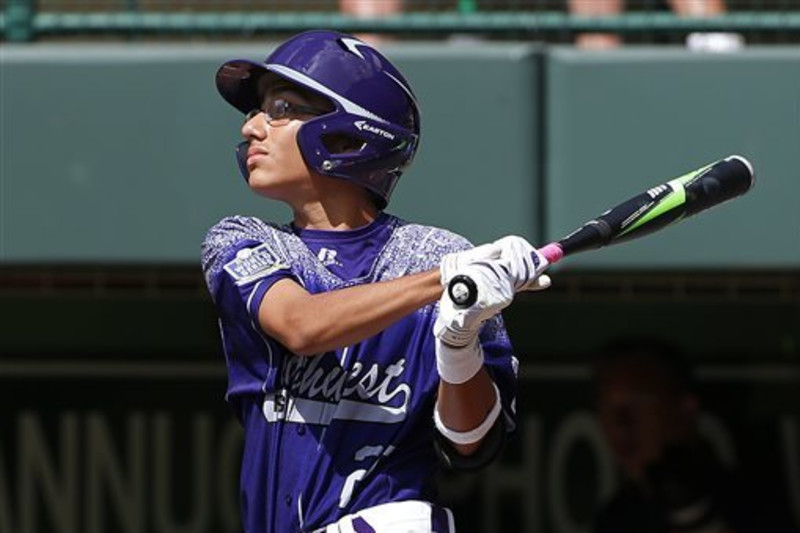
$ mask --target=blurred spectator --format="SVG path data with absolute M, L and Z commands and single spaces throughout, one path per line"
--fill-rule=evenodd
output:
M 403 10 L 404 5 L 404 0 L 339 0 L 339 6 L 341 13 L 359 18 L 380 18 L 398 14 Z M 386 35 L 372 34 L 358 34 L 357 37 L 375 46 L 392 39 Z
M 728 51 L 740 49 L 745 43 L 741 34 L 721 32 L 697 32 L 690 34 L 687 38 L 687 46 L 693 50 L 716 51 Z M 676 14 L 686 17 L 709 17 L 721 15 L 727 12 L 726 0 L 663 0 Z M 568 7 L 571 14 L 592 17 L 617 15 L 622 12 L 625 6 L 625 0 L 568 0 Z M 622 45 L 622 37 L 616 34 L 602 33 L 588 33 L 577 35 L 576 44 L 582 48 L 603 49 L 613 48 Z
M 773 533 L 795 531 L 785 509 L 781 511 L 776 501 L 765 496 L 775 488 L 750 484 L 739 475 L 724 468 L 698 434 L 697 422 L 700 406 L 690 366 L 676 348 L 655 341 L 642 339 L 623 341 L 608 346 L 596 357 L 595 376 L 597 410 L 600 426 L 609 448 L 625 479 L 609 502 L 596 513 L 594 533 Z

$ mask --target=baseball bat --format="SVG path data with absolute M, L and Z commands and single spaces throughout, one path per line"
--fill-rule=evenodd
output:
M 753 167 L 747 159 L 738 155 L 733 155 L 656 186 L 613 207 L 557 241 L 544 246 L 538 250 L 552 265 L 566 256 L 631 240 L 659 230 L 715 206 L 744 194 L 753 186 L 755 177 Z M 468 307 L 477 302 L 477 287 L 471 278 L 458 274 L 448 285 L 449 296 L 457 306 Z

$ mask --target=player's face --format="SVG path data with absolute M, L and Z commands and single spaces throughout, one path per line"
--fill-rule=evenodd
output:
M 600 372 L 597 393 L 597 402 L 599 422 L 613 456 L 628 475 L 635 479 L 642 479 L 648 466 L 659 460 L 665 447 L 682 439 L 685 435 L 689 416 L 685 406 L 684 394 L 680 394 L 671 389 L 659 375 L 657 370 L 645 362 L 626 361 L 614 363 Z
M 303 122 L 329 110 L 329 104 L 323 99 L 304 92 L 284 82 L 276 81 L 265 88 L 261 108 L 253 111 L 246 116 L 242 129 L 242 135 L 249 142 L 246 163 L 249 174 L 249 184 L 252 189 L 265 196 L 292 204 L 303 201 L 303 195 L 311 192 L 311 174 L 302 157 L 297 141 L 297 133 Z

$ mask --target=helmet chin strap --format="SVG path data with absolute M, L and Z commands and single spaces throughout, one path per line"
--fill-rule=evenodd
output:
M 241 174 L 245 181 L 245 182 L 249 184 L 249 172 L 247 166 L 247 154 L 249 147 L 249 141 L 243 141 L 238 143 L 235 150 L 236 155 L 237 165 Z

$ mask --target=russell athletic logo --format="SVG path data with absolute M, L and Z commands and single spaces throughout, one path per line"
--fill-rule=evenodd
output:
M 395 135 L 382 129 L 372 125 L 365 121 L 362 120 L 354 122 L 354 124 L 359 131 L 366 131 L 375 135 L 391 140 L 395 140 Z
M 337 259 L 337 251 L 335 250 L 325 248 L 321 248 L 318 254 L 318 258 L 323 265 L 327 267 L 330 266 L 337 266 L 341 267 L 342 265 Z

